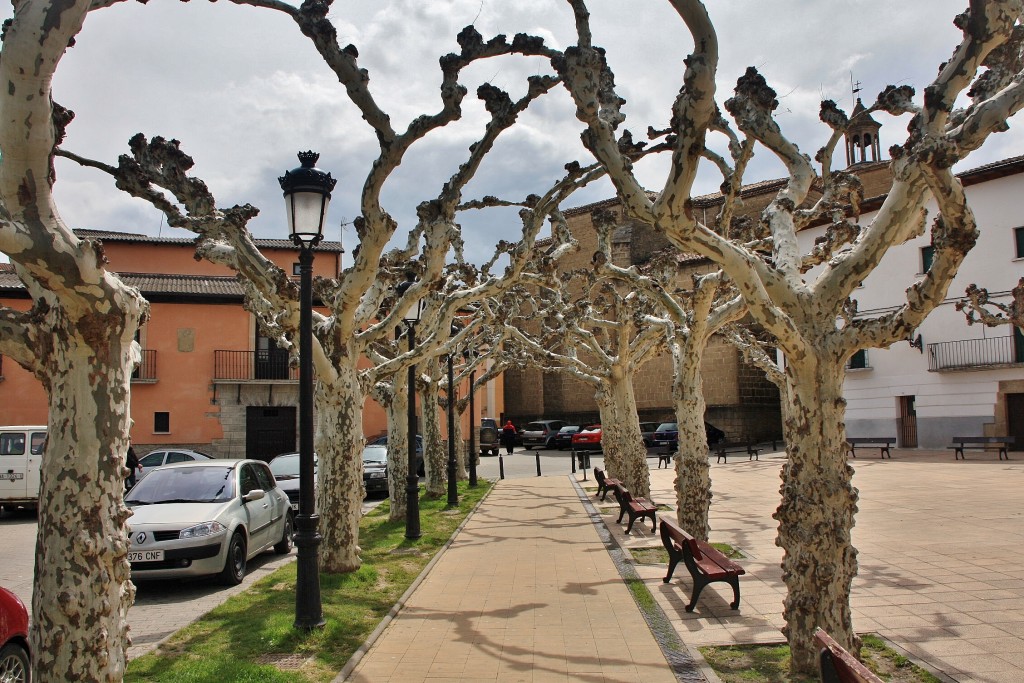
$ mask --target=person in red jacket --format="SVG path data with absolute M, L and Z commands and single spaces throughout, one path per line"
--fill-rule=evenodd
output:
M 502 429 L 501 438 L 501 442 L 505 447 L 508 454 L 512 454 L 516 439 L 517 431 L 513 423 L 509 420 Z

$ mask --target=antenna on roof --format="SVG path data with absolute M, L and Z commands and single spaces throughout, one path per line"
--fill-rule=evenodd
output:
M 346 217 L 342 216 L 339 226 L 339 243 L 341 246 L 339 253 L 338 265 L 339 275 L 342 269 L 342 258 L 345 252 L 343 244 L 343 236 L 345 227 L 352 224 L 352 221 L 347 221 Z
M 852 106 L 856 107 L 857 94 L 862 90 L 860 81 L 854 81 L 852 70 L 850 73 L 850 77 L 852 96 L 853 99 Z

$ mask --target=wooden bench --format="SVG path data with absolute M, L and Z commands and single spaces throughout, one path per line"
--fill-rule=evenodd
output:
M 1008 459 L 1008 446 L 1015 443 L 1015 437 L 1011 436 L 990 436 L 986 437 L 952 437 L 953 444 L 947 448 L 955 450 L 955 459 L 965 459 L 964 450 L 979 450 L 984 451 L 989 449 L 994 446 L 998 446 L 999 456 L 999 460 Z
M 598 490 L 596 495 L 599 495 L 601 500 L 605 500 L 608 491 L 621 483 L 618 479 L 607 477 L 602 469 L 594 467 L 593 473 L 598 484 Z
M 753 444 L 745 442 L 728 442 L 715 445 L 714 448 L 717 455 L 717 462 L 722 462 L 723 460 L 727 463 L 728 454 L 733 453 L 744 453 L 748 455 L 748 460 L 754 459 L 759 460 L 758 454 L 760 449 Z
M 652 534 L 656 529 L 657 525 L 656 514 L 656 506 L 652 503 L 643 498 L 634 498 L 629 491 L 620 483 L 616 483 L 612 489 L 614 495 L 620 506 L 620 513 L 616 523 L 622 523 L 623 516 L 628 515 L 629 521 L 624 534 L 629 534 L 636 519 L 650 518 L 652 522 Z
M 849 452 L 852 457 L 856 458 L 856 448 L 871 448 L 876 447 L 880 449 L 880 457 L 883 459 L 887 456 L 891 459 L 890 447 L 896 442 L 896 438 L 858 437 L 847 437 L 846 441 Z
M 691 574 L 693 587 L 690 603 L 684 608 L 688 612 L 692 612 L 704 587 L 712 582 L 726 582 L 732 586 L 734 597 L 731 608 L 738 609 L 740 599 L 739 576 L 746 573 L 743 568 L 709 544 L 693 537 L 679 527 L 672 519 L 662 517 L 660 529 L 661 538 L 670 558 L 668 571 L 662 582 L 668 583 L 678 563 L 682 560 Z
M 830 636 L 820 628 L 815 631 L 814 640 L 821 648 L 819 657 L 820 679 L 823 683 L 883 683 L 883 681 L 842 647 Z

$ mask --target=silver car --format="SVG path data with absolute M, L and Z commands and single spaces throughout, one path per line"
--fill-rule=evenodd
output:
M 125 504 L 131 508 L 129 561 L 133 580 L 217 575 L 224 584 L 239 584 L 245 576 L 247 561 L 271 547 L 280 555 L 291 551 L 294 523 L 288 497 L 278 486 L 267 464 L 261 461 L 212 459 L 168 465 L 154 470 L 125 496 Z

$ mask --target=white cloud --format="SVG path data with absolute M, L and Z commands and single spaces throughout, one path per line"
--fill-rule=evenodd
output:
M 76 111 L 66 148 L 110 163 L 127 150 L 127 141 L 135 132 L 179 138 L 221 205 L 250 202 L 264 211 L 250 226 L 257 235 L 280 233 L 281 205 L 277 176 L 296 165 L 295 152 L 312 148 L 321 153 L 320 165 L 340 179 L 329 219 L 334 225 L 357 214 L 360 188 L 377 150 L 376 138 L 307 39 L 283 13 L 228 3 L 120 3 L 93 14 L 58 70 L 54 98 Z M 852 108 L 851 77 L 862 84 L 865 102 L 889 83 L 910 83 L 920 92 L 961 39 L 950 20 L 967 5 L 963 0 L 848 0 L 842 3 L 799 0 L 735 0 L 706 3 L 719 33 L 721 63 L 717 99 L 723 103 L 748 65 L 757 66 L 780 96 L 779 124 L 811 157 L 830 133 L 817 119 L 820 98 L 831 98 L 848 110 Z M 458 50 L 456 34 L 471 21 L 486 39 L 497 34 L 536 33 L 556 48 L 575 43 L 570 6 L 562 0 L 351 0 L 331 8 L 341 44 L 356 44 L 374 96 L 400 130 L 415 116 L 439 110 L 440 55 Z M 681 83 L 684 56 L 692 49 L 691 37 L 667 0 L 590 0 L 595 44 L 605 47 L 626 105 L 627 127 L 641 140 L 649 125 L 663 128 Z M 544 189 L 570 160 L 588 161 L 579 141 L 581 127 L 566 93 L 561 87 L 536 104 L 501 140 L 469 189 L 516 198 Z M 407 227 L 418 203 L 434 194 L 457 167 L 486 121 L 474 89 L 485 81 L 521 96 L 527 75 L 551 72 L 543 59 L 502 58 L 467 69 L 464 120 L 414 147 L 385 190 L 386 208 Z M 107 177 L 58 160 L 57 197 L 62 214 L 71 226 L 156 232 L 162 220 L 155 210 L 116 191 Z M 1022 153 L 1022 135 L 1016 123 L 965 162 L 968 167 Z M 486 254 L 496 235 L 519 230 L 514 214 L 469 231 L 470 253 Z M 640 163 L 636 175 L 653 190 L 663 183 L 666 159 Z M 779 164 L 761 149 L 747 177 L 753 181 L 782 174 Z M 906 121 L 882 118 L 882 149 L 903 139 Z M 579 193 L 573 204 L 609 197 L 612 189 L 604 183 Z M 699 193 L 715 192 L 721 180 L 711 168 L 698 180 Z

